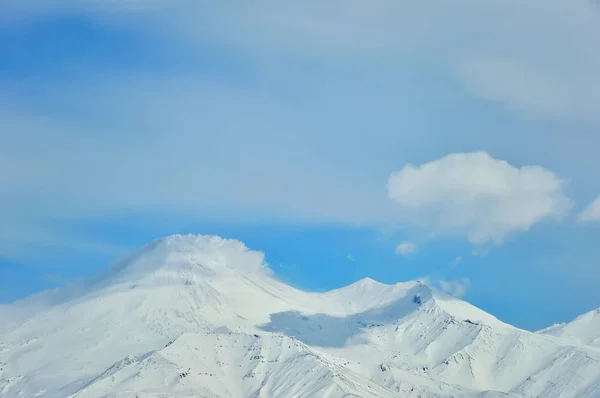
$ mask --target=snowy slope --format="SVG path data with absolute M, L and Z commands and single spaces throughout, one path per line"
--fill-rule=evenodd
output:
M 595 346 L 600 348 L 600 308 L 599 308 L 579 316 L 569 323 L 555 325 L 540 331 L 537 333 L 545 334 L 562 338 L 567 339 L 580 344 Z
M 395 397 L 392 393 L 342 367 L 330 363 L 296 340 L 282 335 L 255 335 L 224 333 L 184 334 L 164 349 L 136 358 L 129 358 L 112 366 L 80 390 L 74 397 L 98 397 L 109 391 L 122 396 L 156 396 L 167 391 L 174 396 L 235 397 L 276 397 L 317 396 L 340 397 L 354 396 Z M 314 381 L 307 383 L 306 379 Z
M 209 236 L 179 235 L 155 241 L 94 279 L 62 289 L 41 294 L 13 304 L 0 306 L 0 397 L 191 397 L 509 397 L 600 397 L 600 349 L 554 335 L 535 334 L 512 327 L 465 302 L 440 293 L 417 281 L 386 286 L 368 278 L 327 293 L 303 292 L 273 279 L 261 253 L 249 250 L 240 242 Z M 586 328 L 583 323 L 577 330 L 580 337 Z

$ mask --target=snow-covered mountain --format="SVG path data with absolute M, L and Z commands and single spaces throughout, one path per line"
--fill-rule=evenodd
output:
M 581 315 L 569 323 L 557 324 L 538 332 L 538 333 L 550 335 L 567 339 L 580 344 L 587 345 L 591 345 L 596 347 L 600 347 L 600 308 L 598 308 Z
M 0 397 L 10 397 L 412 397 L 600 397 L 600 348 L 595 346 L 596 322 L 577 322 L 536 333 L 515 328 L 465 302 L 433 290 L 419 281 L 386 285 L 368 278 L 328 293 L 311 293 L 297 290 L 273 278 L 262 254 L 248 249 L 240 242 L 211 236 L 179 235 L 155 241 L 94 279 L 57 290 L 45 292 L 16 303 L 0 306 Z

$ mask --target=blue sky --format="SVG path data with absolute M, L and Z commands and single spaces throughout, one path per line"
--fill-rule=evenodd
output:
M 0 19 L 0 270 L 0 302 L 7 302 L 96 273 L 119 257 L 157 237 L 182 232 L 217 234 L 242 240 L 253 249 L 262 250 L 279 278 L 310 291 L 334 288 L 368 276 L 386 283 L 422 278 L 518 326 L 533 329 L 564 321 L 600 305 L 600 254 L 595 246 L 600 238 L 600 207 L 592 204 L 599 194 L 600 94 L 600 15 L 597 6 L 583 1 L 492 1 L 462 0 L 450 7 L 440 0 L 426 6 L 387 0 L 372 6 L 353 1 L 208 5 L 190 1 L 141 3 L 86 1 L 76 6 L 59 0 L 42 6 L 29 2 L 9 2 Z M 397 252 L 403 242 L 416 249 L 409 253 Z

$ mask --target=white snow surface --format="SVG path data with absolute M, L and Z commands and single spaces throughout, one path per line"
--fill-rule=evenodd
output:
M 98 277 L 0 307 L 0 397 L 129 397 L 133 398 L 202 397 L 423 397 L 587 397 L 600 398 L 600 313 L 593 311 L 568 324 L 555 326 L 536 333 L 520 330 L 465 302 L 439 292 L 418 281 L 386 285 L 367 278 L 343 288 L 324 293 L 303 292 L 273 278 L 262 253 L 250 250 L 239 241 L 199 235 L 177 235 L 155 241 Z
M 598 308 L 579 316 L 570 323 L 562 324 L 557 324 L 537 332 L 540 333 L 558 337 L 569 340 L 577 344 L 590 345 L 600 348 L 600 308 Z

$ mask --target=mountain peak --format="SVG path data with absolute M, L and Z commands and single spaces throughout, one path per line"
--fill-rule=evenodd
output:
M 537 333 L 551 335 L 556 337 L 565 338 L 578 343 L 600 347 L 600 307 L 583 314 L 577 317 L 569 323 L 556 324 L 552 326 L 539 331 Z
M 103 279 L 119 279 L 142 278 L 167 274 L 173 276 L 179 273 L 189 273 L 207 276 L 227 272 L 238 272 L 246 274 L 268 271 L 268 267 L 264 260 L 264 252 L 251 250 L 241 241 L 223 238 L 215 235 L 177 234 L 155 240 L 128 257 L 113 265 Z
M 369 288 L 380 287 L 389 286 L 385 284 L 375 280 L 369 277 L 364 277 L 366 278 L 361 279 L 350 285 L 359 288 Z
M 125 392 L 187 397 L 193 395 L 242 397 L 253 396 L 297 397 L 301 396 L 360 397 L 468 397 L 579 396 L 600 391 L 600 365 L 597 310 L 584 315 L 565 327 L 559 337 L 542 336 L 511 327 L 462 300 L 436 291 L 420 281 L 385 284 L 366 277 L 349 286 L 324 293 L 306 292 L 293 288 L 267 275 L 263 253 L 248 249 L 242 242 L 212 235 L 172 235 L 153 242 L 112 268 L 106 277 L 73 293 L 63 294 L 41 306 L 34 300 L 0 308 L 0 392 L 1 396 L 86 397 L 107 396 Z
M 215 235 L 190 234 L 175 234 L 160 238 L 154 240 L 144 247 L 141 251 L 152 250 L 159 248 L 173 252 L 188 252 L 193 253 L 210 251 L 213 252 L 217 251 L 230 252 L 245 252 L 250 251 L 244 243 L 238 240 L 225 238 Z

